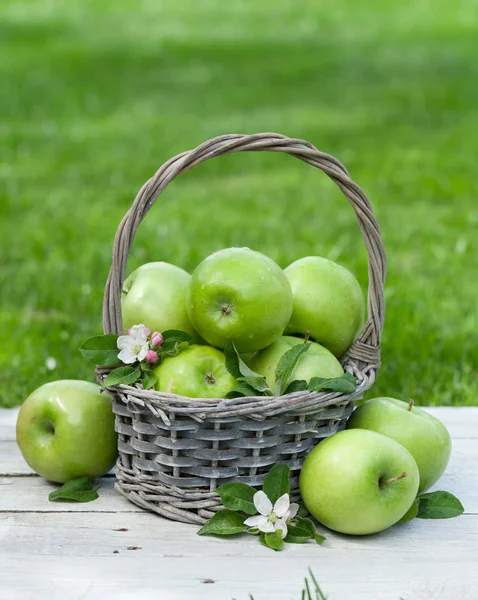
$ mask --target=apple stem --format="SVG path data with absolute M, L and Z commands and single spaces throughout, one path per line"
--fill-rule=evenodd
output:
M 393 478 L 385 480 L 381 480 L 381 484 L 387 484 L 394 483 L 402 479 L 407 476 L 407 473 L 406 472 L 402 472 L 401 474 Z
M 307 343 L 309 339 L 310 335 L 310 331 L 308 329 L 305 333 L 304 343 Z
M 409 402 L 407 410 L 410 412 L 414 405 L 414 399 L 410 399 Z

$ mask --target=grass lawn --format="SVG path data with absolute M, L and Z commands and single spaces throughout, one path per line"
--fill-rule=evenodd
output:
M 3 0 L 0 27 L 1 124 L 0 167 L 0 406 L 16 405 L 38 385 L 53 379 L 95 377 L 76 349 L 85 337 L 100 332 L 102 295 L 115 230 L 141 184 L 169 157 L 219 133 L 273 131 L 304 138 L 341 159 L 373 202 L 388 253 L 387 316 L 383 341 L 383 366 L 372 395 L 413 396 L 419 404 L 478 404 L 478 200 L 478 119 L 477 2 L 464 0 L 457 5 L 447 0 L 382 1 L 246 0 L 168 0 L 56 2 L 52 0 Z M 283 266 L 308 253 L 328 256 L 353 270 L 366 287 L 366 254 L 351 208 L 326 176 L 291 157 L 263 153 L 219 158 L 190 172 L 167 189 L 140 228 L 128 270 L 150 260 L 166 260 L 190 270 L 213 250 L 232 245 L 246 245 L 269 254 Z M 57 361 L 54 370 L 47 369 L 47 358 Z

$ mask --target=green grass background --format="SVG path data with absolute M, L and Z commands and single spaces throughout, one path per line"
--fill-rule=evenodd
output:
M 16 405 L 38 385 L 57 378 L 94 378 L 76 349 L 85 337 L 100 332 L 102 295 L 115 230 L 141 184 L 169 157 L 219 133 L 273 131 L 304 138 L 341 159 L 368 194 L 376 212 L 388 253 L 387 314 L 383 343 L 383 366 L 373 393 L 416 399 L 420 404 L 478 404 L 478 331 L 477 308 L 478 284 L 478 83 L 478 3 L 474 0 L 397 0 L 381 1 L 253 0 L 141 0 L 136 2 L 107 0 L 3 0 L 0 21 L 1 132 L 0 163 L 0 405 Z M 138 232 L 128 270 L 150 260 L 167 260 L 190 270 L 213 250 L 232 245 L 245 245 L 266 252 L 283 266 L 306 254 L 322 254 L 351 268 L 366 287 L 366 255 L 353 212 L 336 187 L 322 173 L 289 157 L 263 153 L 216 158 L 172 183 L 153 208 Z M 46 369 L 48 356 L 57 360 L 56 369 Z

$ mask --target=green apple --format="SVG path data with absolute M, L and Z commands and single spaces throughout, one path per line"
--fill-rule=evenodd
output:
M 123 325 L 125 332 L 134 325 L 144 324 L 153 331 L 162 332 L 166 330 L 173 329 L 184 331 L 190 334 L 195 342 L 201 341 L 188 319 L 185 302 L 187 290 L 191 277 L 186 271 L 174 265 L 163 262 L 151 262 L 143 265 L 134 271 L 124 282 L 122 293 L 122 305 Z
M 304 380 L 309 382 L 312 377 L 337 378 L 342 376 L 344 372 L 342 367 L 337 359 L 332 353 L 322 346 L 316 343 L 311 343 L 308 351 L 300 357 L 298 362 L 292 374 L 292 380 Z M 282 336 L 268 347 L 255 354 L 249 359 L 248 363 L 252 370 L 264 376 L 270 388 L 275 390 L 275 371 L 278 363 L 285 352 L 295 345 L 303 343 L 305 340 L 290 336 Z
M 261 349 L 269 345 L 281 336 L 290 318 L 292 310 L 292 295 L 290 285 L 284 273 L 273 260 L 258 252 L 253 251 L 248 248 L 230 248 L 216 252 L 204 260 L 193 272 L 188 292 L 187 301 L 188 315 L 193 325 L 200 335 L 211 345 L 223 349 L 229 339 L 233 340 L 239 352 L 250 353 Z
M 291 285 L 293 296 L 293 311 L 286 333 L 303 335 L 308 330 L 313 339 L 327 348 L 337 357 L 342 356 L 352 343 L 364 321 L 364 296 L 359 283 L 353 274 L 344 267 L 324 258 L 316 256 L 309 256 L 296 261 L 284 270 Z
M 111 397 L 106 393 L 101 393 L 98 385 L 89 382 L 74 380 L 60 380 L 43 385 L 31 394 L 21 406 L 17 421 L 16 432 L 17 442 L 23 456 L 30 467 L 41 476 L 54 482 L 61 483 L 81 476 L 100 477 L 113 467 L 117 454 L 117 438 L 114 428 L 115 417 L 112 411 Z
M 236 386 L 236 379 L 226 370 L 224 353 L 217 349 L 208 346 L 192 345 L 176 356 L 167 358 L 155 371 L 158 377 L 156 389 L 163 392 L 168 392 L 192 398 L 222 398 Z
M 419 484 L 419 472 L 414 458 L 404 447 L 390 438 L 371 431 L 357 429 L 342 431 L 326 439 L 315 447 L 306 458 L 300 476 L 300 487 L 301 495 L 308 510 L 315 518 L 327 527 L 341 533 L 356 535 L 372 534 L 383 530 L 391 526 L 402 518 L 415 500 Z
M 348 422 L 347 428 L 356 428 L 372 430 L 392 438 L 406 448 L 414 457 L 419 469 L 420 477 L 419 493 L 428 489 L 439 479 L 447 467 L 451 452 L 451 439 L 447 429 L 440 421 L 428 413 L 414 406 L 412 402 L 408 403 L 392 398 L 381 397 L 370 399 L 355 410 Z

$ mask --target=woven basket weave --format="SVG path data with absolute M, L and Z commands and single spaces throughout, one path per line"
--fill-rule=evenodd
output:
M 138 227 L 158 196 L 175 177 L 210 158 L 239 151 L 265 151 L 284 152 L 322 170 L 337 184 L 354 209 L 367 248 L 369 269 L 368 318 L 362 331 L 341 360 L 344 369 L 355 376 L 358 384 L 353 394 L 326 392 L 298 392 L 279 397 L 253 397 L 230 399 L 191 399 L 168 393 L 143 390 L 140 385 L 120 385 L 108 388 L 113 400 L 118 435 L 117 489 L 134 503 L 168 518 L 189 523 L 202 524 L 221 507 L 220 498 L 214 490 L 223 483 L 234 480 L 257 486 L 273 464 L 281 462 L 290 465 L 292 495 L 298 495 L 298 474 L 305 456 L 317 442 L 343 428 L 357 400 L 373 385 L 380 362 L 380 340 L 384 316 L 383 286 L 386 268 L 386 258 L 378 226 L 367 198 L 363 192 L 350 178 L 344 166 L 336 159 L 319 151 L 308 142 L 271 133 L 252 135 L 225 135 L 209 140 L 195 149 L 178 155 L 167 161 L 141 189 L 117 230 L 113 250 L 112 265 L 106 285 L 103 312 L 104 333 L 122 334 L 121 295 L 127 259 Z M 99 366 L 96 373 L 101 384 L 109 370 Z

